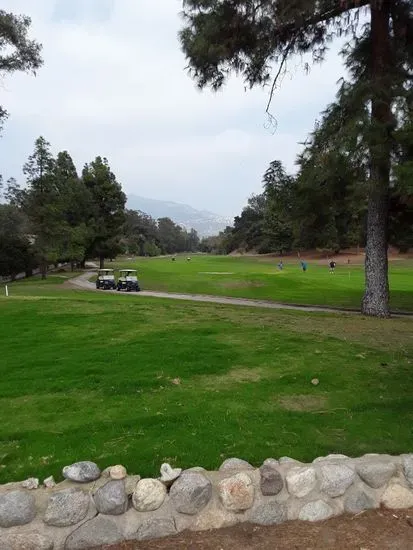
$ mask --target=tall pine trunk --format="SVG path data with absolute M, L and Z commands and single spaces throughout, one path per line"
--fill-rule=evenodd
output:
M 100 269 L 104 269 L 104 263 L 105 257 L 101 255 L 99 256 L 100 264 Z
M 389 74 L 391 66 L 390 9 L 390 0 L 372 2 L 371 11 L 371 36 L 372 46 L 371 57 L 372 61 L 371 72 L 372 84 L 374 91 L 371 109 L 372 124 L 370 140 L 370 174 L 367 225 L 367 234 L 365 268 L 365 291 L 362 303 L 362 312 L 369 316 L 388 317 L 390 313 L 389 306 L 388 259 L 388 235 L 389 189 L 391 162 L 391 145 L 392 101 Z
M 41 275 L 41 279 L 46 279 L 47 273 L 47 268 L 48 264 L 47 260 L 43 259 L 41 262 L 40 269 Z

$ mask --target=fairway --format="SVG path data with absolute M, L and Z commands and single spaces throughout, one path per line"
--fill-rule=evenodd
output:
M 358 308 L 360 307 L 364 286 L 364 265 L 348 265 L 346 255 L 338 263 L 335 274 L 330 274 L 327 265 L 327 260 L 323 263 L 308 261 L 308 269 L 304 274 L 296 259 L 284 259 L 284 268 L 281 272 L 277 266 L 278 258 L 249 256 L 240 257 L 193 255 L 188 263 L 185 256 L 180 256 L 173 262 L 170 257 L 158 258 L 141 258 L 131 261 L 124 260 L 113 264 L 107 264 L 108 267 L 132 267 L 139 270 L 139 278 L 144 290 L 158 290 L 162 291 L 240 297 L 274 301 L 290 304 L 307 304 L 324 306 Z M 393 311 L 413 311 L 413 260 L 394 260 L 390 265 L 390 275 L 391 305 Z
M 43 478 L 52 473 L 59 480 L 62 466 L 83 459 L 94 460 L 102 467 L 118 463 L 143 476 L 156 476 L 163 461 L 182 467 L 198 465 L 215 469 L 226 457 L 239 456 L 259 465 L 266 457 L 287 455 L 306 461 L 333 451 L 357 456 L 367 452 L 404 453 L 413 447 L 413 344 L 411 319 L 377 320 L 331 314 L 277 311 L 171 301 L 68 289 L 57 276 L 45 282 L 36 279 L 11 285 L 11 297 L 0 297 L 0 309 L 4 330 L 0 333 L 2 392 L 0 403 L 0 482 L 32 476 Z M 173 265 L 170 269 L 187 269 L 188 279 L 200 270 L 220 271 L 207 266 L 208 258 L 200 269 L 193 259 L 191 265 Z M 172 265 L 161 260 L 141 262 L 145 266 Z M 243 264 L 231 261 L 231 271 Z M 313 377 L 320 380 L 318 387 L 311 384 Z M 212 260 L 216 268 L 220 258 Z

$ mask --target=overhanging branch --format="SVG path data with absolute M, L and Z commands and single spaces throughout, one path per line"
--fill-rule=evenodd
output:
M 372 0 L 337 0 L 337 6 L 331 9 L 314 15 L 301 22 L 299 26 L 294 22 L 287 23 L 278 27 L 278 31 L 285 32 L 292 32 L 296 29 L 304 30 L 319 23 L 322 23 L 339 16 L 348 11 L 353 9 L 357 9 L 370 4 Z

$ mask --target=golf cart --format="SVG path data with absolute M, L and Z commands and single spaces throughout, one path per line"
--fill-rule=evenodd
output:
M 114 290 L 116 287 L 115 278 L 113 269 L 98 269 L 98 275 L 96 281 L 96 289 L 110 290 Z
M 140 291 L 139 283 L 137 279 L 137 271 L 132 269 L 124 269 L 119 272 L 120 273 L 117 285 L 117 290 L 120 291 L 124 290 L 128 292 L 132 291 L 136 291 L 136 292 Z

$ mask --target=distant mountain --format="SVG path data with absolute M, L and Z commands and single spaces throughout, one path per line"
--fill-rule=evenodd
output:
M 151 199 L 134 195 L 129 195 L 127 201 L 127 208 L 135 210 L 141 210 L 156 219 L 163 217 L 168 217 L 178 224 L 188 230 L 192 228 L 196 230 L 200 236 L 207 236 L 216 235 L 227 226 L 232 224 L 233 219 L 223 217 L 205 210 L 197 210 L 189 205 L 166 201 Z

